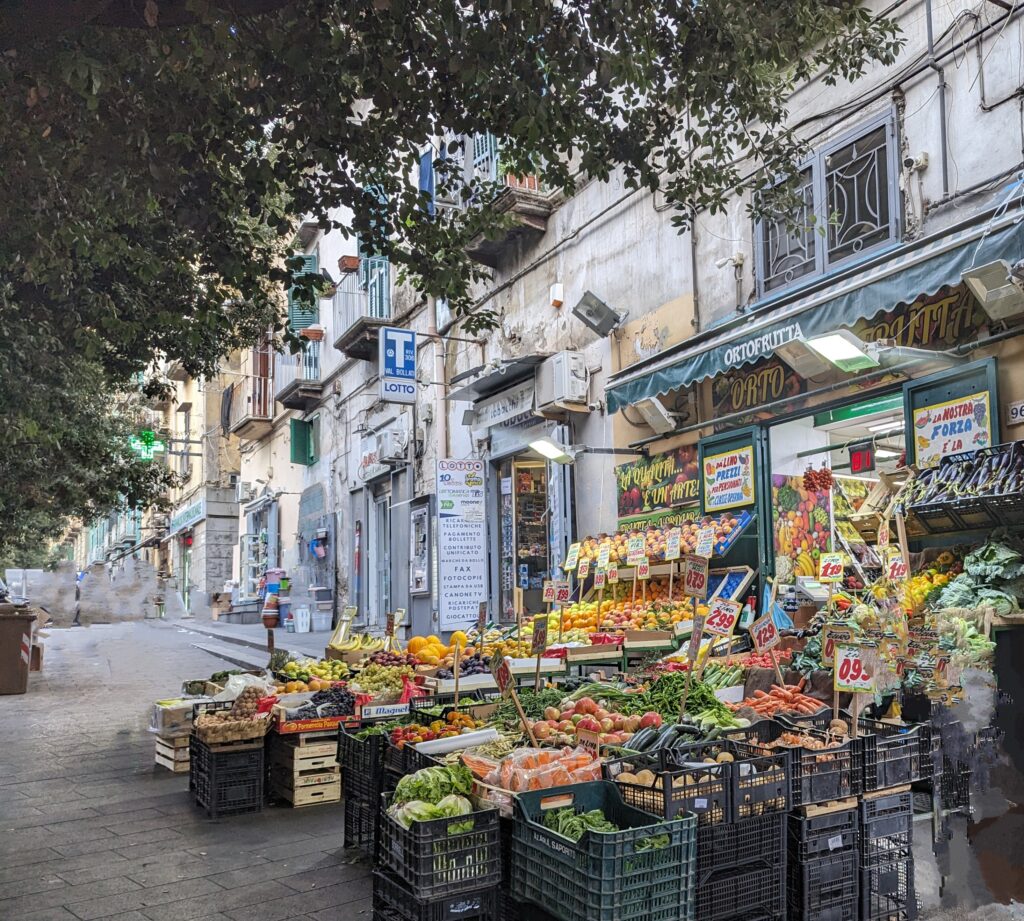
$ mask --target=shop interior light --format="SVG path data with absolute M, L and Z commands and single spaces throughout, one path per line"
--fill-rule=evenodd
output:
M 869 353 L 868 346 L 849 330 L 841 330 L 808 339 L 806 343 L 809 348 L 841 370 L 848 373 L 880 367 L 880 362 L 876 356 Z
M 877 421 L 875 424 L 867 426 L 867 430 L 871 432 L 886 432 L 905 427 L 903 420 L 895 418 L 890 418 Z
M 899 456 L 899 452 L 884 448 L 878 448 L 875 453 L 877 458 L 895 458 Z
M 571 453 L 569 449 L 548 437 L 543 437 L 529 442 L 529 447 L 537 453 L 544 457 L 557 463 L 566 464 L 574 463 L 576 457 L 575 453 Z

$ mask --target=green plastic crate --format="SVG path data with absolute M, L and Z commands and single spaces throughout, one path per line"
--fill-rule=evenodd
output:
M 697 820 L 694 814 L 681 814 L 668 821 L 625 804 L 614 782 L 597 781 L 516 795 L 510 889 L 513 898 L 535 904 L 563 921 L 693 921 L 695 909 L 696 842 Z M 578 812 L 600 809 L 621 831 L 609 833 L 587 832 L 577 843 L 549 831 L 542 822 L 545 811 L 570 806 Z M 641 840 L 658 835 L 668 835 L 669 841 L 665 848 L 637 850 Z

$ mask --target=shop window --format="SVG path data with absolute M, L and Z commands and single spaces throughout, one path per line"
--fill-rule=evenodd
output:
M 817 151 L 800 169 L 793 208 L 789 213 L 760 221 L 756 229 L 756 271 L 759 297 L 783 288 L 803 278 L 826 273 L 846 261 L 899 238 L 900 231 L 896 129 L 892 114 L 877 119 Z
M 320 417 L 317 415 L 308 420 L 291 419 L 290 424 L 290 457 L 291 463 L 309 466 L 317 463 L 319 456 L 320 426 Z

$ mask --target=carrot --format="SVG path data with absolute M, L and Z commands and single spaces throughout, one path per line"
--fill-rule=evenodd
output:
M 797 687 L 798 690 L 802 691 L 806 684 L 807 679 L 806 676 L 802 676 L 798 682 Z
M 762 690 L 756 690 L 754 693 L 754 698 L 763 699 L 769 696 L 767 693 Z

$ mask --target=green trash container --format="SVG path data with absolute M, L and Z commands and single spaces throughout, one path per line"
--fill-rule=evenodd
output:
M 29 667 L 31 652 L 31 632 L 36 616 L 11 604 L 0 604 L 0 694 L 5 695 L 26 693 L 28 687 Z

